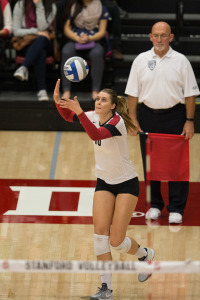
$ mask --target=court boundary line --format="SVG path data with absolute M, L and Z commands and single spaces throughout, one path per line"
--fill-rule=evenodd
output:
M 56 136 L 55 140 L 53 153 L 52 158 L 51 166 L 49 175 L 49 179 L 55 179 L 55 175 L 57 164 L 59 149 L 60 145 L 61 137 L 62 132 L 60 131 L 59 130 L 56 134 Z

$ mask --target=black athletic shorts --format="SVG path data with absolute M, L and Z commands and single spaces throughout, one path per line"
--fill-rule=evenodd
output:
M 106 182 L 99 178 L 97 178 L 97 182 L 95 192 L 98 191 L 108 191 L 115 195 L 116 196 L 119 194 L 131 194 L 137 197 L 139 196 L 139 184 L 138 177 L 136 177 L 134 178 L 129 180 L 118 184 L 107 184 Z

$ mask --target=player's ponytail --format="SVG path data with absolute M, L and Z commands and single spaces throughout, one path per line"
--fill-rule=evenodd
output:
M 130 130 L 137 130 L 136 126 L 133 123 L 131 118 L 128 113 L 128 110 L 127 101 L 124 97 L 120 96 L 117 96 L 117 103 L 115 111 L 123 118 L 127 131 Z
M 136 126 L 133 123 L 131 118 L 128 113 L 128 109 L 127 100 L 122 96 L 118 96 L 116 92 L 114 90 L 110 89 L 103 89 L 102 91 L 110 95 L 111 102 L 117 105 L 115 106 L 114 111 L 115 112 L 116 112 L 123 118 L 127 131 L 132 130 L 137 130 Z

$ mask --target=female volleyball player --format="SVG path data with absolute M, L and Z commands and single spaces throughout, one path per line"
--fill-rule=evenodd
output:
M 84 113 L 76 97 L 72 100 L 68 99 L 62 100 L 59 95 L 60 80 L 58 79 L 54 92 L 54 99 L 58 110 L 62 117 L 67 121 L 80 121 L 88 135 L 93 140 L 95 156 L 95 174 L 97 177 L 97 183 L 94 196 L 93 205 L 94 239 L 94 251 L 98 260 L 105 261 L 112 261 L 111 248 L 121 253 L 127 253 L 137 256 L 139 260 L 143 261 L 152 260 L 154 256 L 154 250 L 149 248 L 143 248 L 131 237 L 126 237 L 126 232 L 137 203 L 139 192 L 139 184 L 137 174 L 135 168 L 129 158 L 127 138 L 127 131 L 136 129 L 131 120 L 127 112 L 127 108 L 126 99 L 120 96 L 117 96 L 116 92 L 110 89 L 103 89 L 98 94 L 95 103 L 95 110 Z M 102 286 L 96 294 L 89 299 L 113 299 L 111 287 L 111 274 L 102 274 L 101 275 Z M 141 282 L 147 280 L 151 274 L 139 274 L 138 279 Z

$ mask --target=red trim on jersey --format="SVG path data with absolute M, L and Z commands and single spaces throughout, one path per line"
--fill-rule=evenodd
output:
M 57 109 L 60 114 L 66 121 L 73 122 L 73 118 L 75 114 L 74 112 L 67 108 L 62 108 L 58 105 L 60 104 L 56 104 Z
M 115 114 L 113 117 L 108 123 L 110 125 L 116 126 L 117 124 L 120 120 L 120 116 Z
M 78 115 L 78 117 L 81 123 L 88 135 L 93 141 L 97 140 L 101 140 L 112 137 L 112 135 L 110 131 L 104 127 L 97 128 L 88 118 L 84 112 L 82 112 L 82 113 Z
M 78 116 L 77 116 L 82 125 L 90 138 L 94 141 L 99 140 L 101 140 L 112 137 L 113 135 L 111 131 L 110 133 L 110 130 L 102 126 L 103 127 L 98 128 L 90 121 L 84 112 L 83 112 Z M 60 107 L 59 104 L 56 104 L 57 109 L 60 114 L 66 121 L 73 122 L 74 115 L 76 115 L 74 112 L 69 109 Z M 120 120 L 120 116 L 118 115 L 114 115 L 112 119 L 107 123 L 115 127 L 116 125 Z

